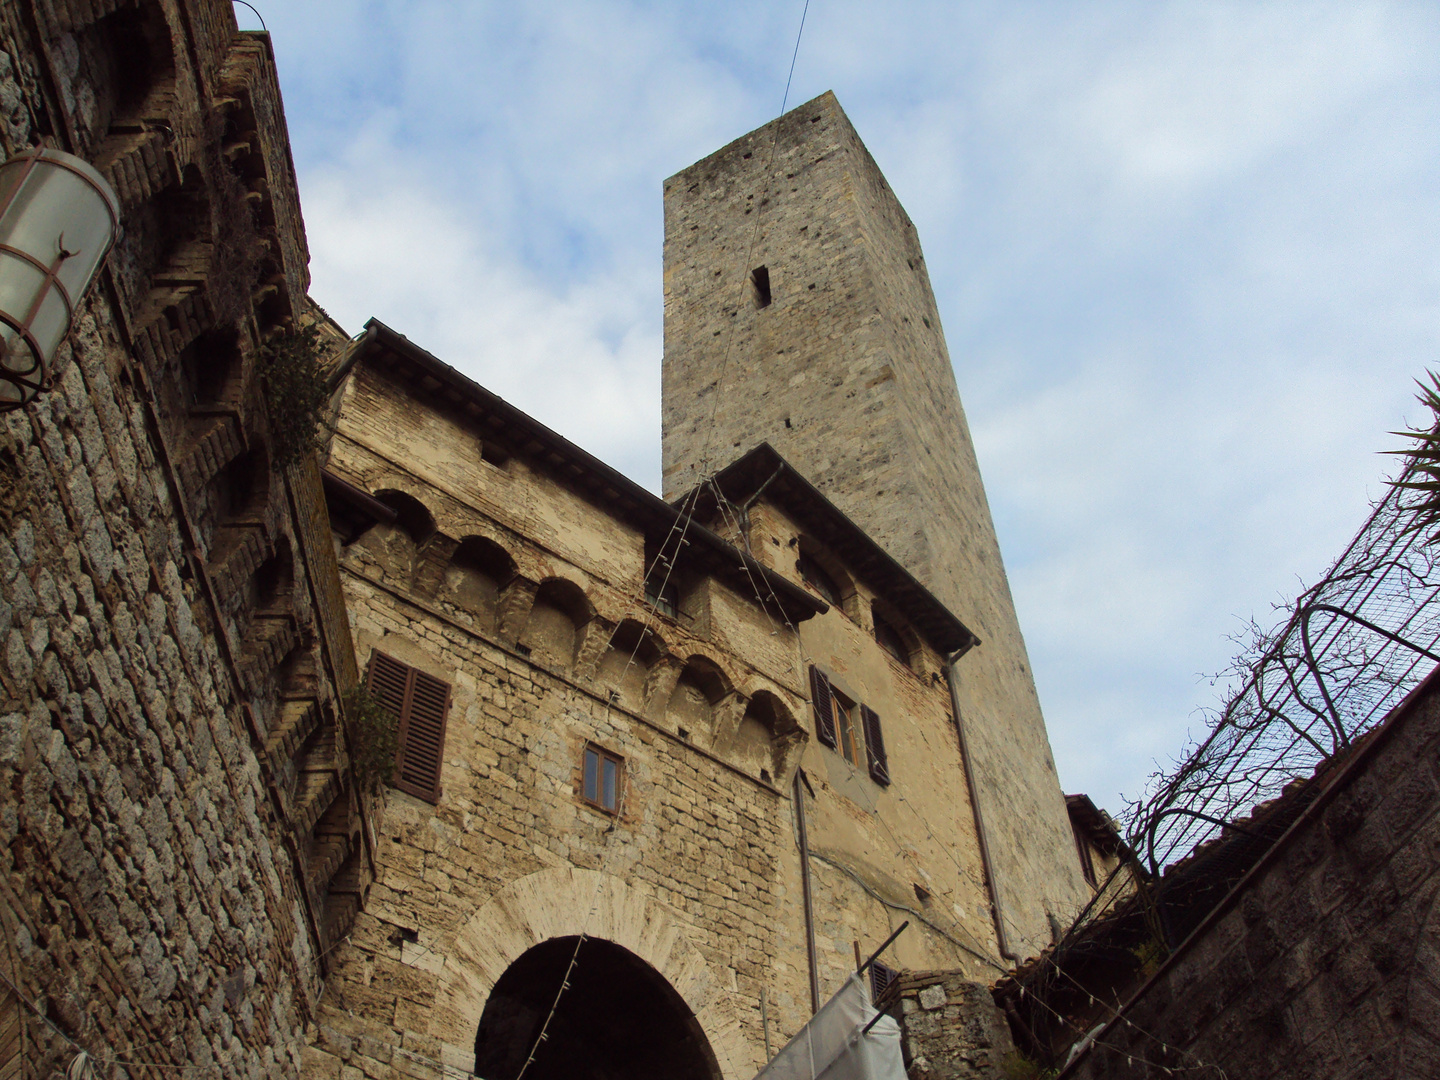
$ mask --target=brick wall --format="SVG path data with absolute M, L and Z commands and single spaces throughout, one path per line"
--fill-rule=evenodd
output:
M 1143 988 L 1131 1005 L 1062 1076 L 1069 1078 L 1153 1076 L 1156 1068 L 1211 1067 L 1188 1075 L 1270 1078 L 1440 1076 L 1440 919 L 1436 910 L 1440 880 L 1440 689 L 1432 677 L 1355 752 L 1338 777 L 1269 854 Z

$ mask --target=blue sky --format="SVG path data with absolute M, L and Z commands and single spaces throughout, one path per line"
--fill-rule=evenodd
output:
M 1357 527 L 1391 466 L 1392 430 L 1421 418 L 1411 380 L 1439 363 L 1440 9 L 1421 3 L 812 3 L 789 97 L 793 105 L 832 88 L 918 225 L 1065 786 L 1114 810 L 1182 746 L 1218 693 L 1203 676 L 1226 666 L 1241 626 L 1316 577 Z M 373 314 L 653 489 L 658 489 L 662 179 L 777 114 L 802 4 L 259 2 L 275 42 L 312 254 L 313 296 L 352 332 Z

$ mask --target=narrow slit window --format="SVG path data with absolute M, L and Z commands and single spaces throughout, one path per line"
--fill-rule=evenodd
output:
M 751 280 L 754 291 L 755 304 L 757 308 L 764 308 L 770 305 L 772 301 L 771 285 L 769 272 L 767 267 L 762 266 L 751 270 Z

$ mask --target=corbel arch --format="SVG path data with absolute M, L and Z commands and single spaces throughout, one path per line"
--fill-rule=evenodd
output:
M 440 600 L 466 613 L 487 631 L 493 631 L 497 622 L 500 596 L 516 574 L 516 561 L 504 546 L 486 536 L 468 535 L 460 539 L 445 569 L 437 595 Z
M 716 745 L 723 729 L 729 726 L 733 712 L 733 722 L 737 723 L 744 699 L 736 693 L 733 679 L 723 666 L 710 656 L 697 652 L 688 657 L 681 668 L 665 710 L 667 724 L 691 734 L 701 736 L 707 744 Z
M 596 680 L 617 695 L 620 703 L 626 707 L 638 711 L 643 710 L 650 674 L 667 654 L 668 648 L 660 633 L 631 616 L 622 620 L 608 636 L 606 646 L 597 666 Z
M 743 711 L 738 712 L 732 725 L 717 740 L 717 748 L 745 772 L 779 784 L 784 782 L 797 749 L 802 746 L 807 736 L 787 702 L 779 694 L 761 688 L 745 700 Z
M 582 587 L 573 581 L 560 577 L 548 577 L 540 582 L 518 640 L 521 647 L 529 650 L 529 654 L 539 662 L 567 670 L 574 665 L 581 640 L 581 632 L 595 616 L 595 608 Z

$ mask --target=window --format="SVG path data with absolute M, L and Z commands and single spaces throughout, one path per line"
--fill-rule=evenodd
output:
M 894 981 L 899 974 L 899 971 L 875 960 L 871 965 L 869 971 L 872 1004 L 880 999 L 884 992 Z
M 1089 846 L 1080 828 L 1072 817 L 1072 828 L 1083 876 L 1089 885 L 1093 888 L 1098 888 L 1097 877 Z
M 834 578 L 821 567 L 810 555 L 801 552 L 797 561 L 797 567 L 804 581 L 832 606 L 841 607 L 841 591 Z
M 772 300 L 770 277 L 767 267 L 761 266 L 751 271 L 751 280 L 756 308 L 764 308 L 770 305 Z
M 679 605 L 677 585 L 672 581 L 667 581 L 657 572 L 656 576 L 646 580 L 645 586 L 645 599 L 655 610 L 671 619 L 676 619 Z
M 900 632 L 880 615 L 875 612 L 874 617 L 874 636 L 877 643 L 896 660 L 908 667 L 910 663 L 909 651 Z
M 593 745 L 587 745 L 584 751 L 583 766 L 582 797 L 585 801 L 609 813 L 618 813 L 623 773 L 623 759 L 617 755 Z
M 813 665 L 810 670 L 812 697 L 817 736 L 822 744 L 837 750 L 852 764 L 859 765 L 862 738 L 869 773 L 874 780 L 883 785 L 889 785 L 888 763 L 879 716 L 867 706 L 852 703 L 832 686 L 823 672 Z
M 367 677 L 367 689 L 398 721 L 398 748 L 393 786 L 432 803 L 438 803 L 441 794 L 440 779 L 446 723 L 451 688 L 448 684 L 378 651 L 372 654 Z

